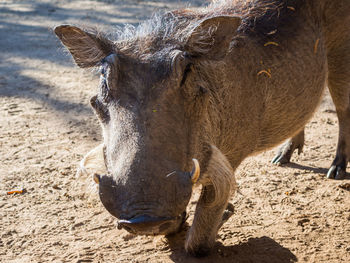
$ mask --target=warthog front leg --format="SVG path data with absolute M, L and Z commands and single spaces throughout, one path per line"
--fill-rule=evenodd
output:
M 298 155 L 302 152 L 304 144 L 304 129 L 297 134 L 293 137 L 291 138 L 287 141 L 280 147 L 272 161 L 273 164 L 282 164 L 289 163 L 292 155 L 295 150 L 298 149 Z
M 203 186 L 201 194 L 196 209 L 193 223 L 187 235 L 187 238 L 185 246 L 186 251 L 195 256 L 203 256 L 209 253 L 210 249 L 213 247 L 218 230 L 222 225 L 224 220 L 226 222 L 233 212 L 233 207 L 230 203 L 228 206 L 228 200 L 230 197 L 232 192 L 236 190 L 236 183 L 234 175 L 234 171 L 226 157 L 214 146 L 212 146 L 212 155 L 206 173 L 200 178 L 200 182 Z

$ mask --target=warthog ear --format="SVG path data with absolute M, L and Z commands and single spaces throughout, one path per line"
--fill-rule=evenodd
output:
M 231 41 L 237 29 L 241 23 L 241 18 L 237 17 L 229 16 L 218 16 L 216 17 L 209 18 L 203 21 L 196 27 L 192 31 L 185 46 L 186 50 L 193 55 L 208 55 L 213 57 L 216 56 L 219 58 L 220 56 L 225 55 L 228 50 Z
M 85 31 L 77 27 L 68 25 L 60 25 L 62 26 L 57 26 L 54 30 L 55 33 L 61 41 L 67 48 L 73 56 L 74 60 L 78 66 L 83 68 L 96 66 L 102 59 L 108 55 L 113 52 L 113 43 L 99 33 L 91 31 Z

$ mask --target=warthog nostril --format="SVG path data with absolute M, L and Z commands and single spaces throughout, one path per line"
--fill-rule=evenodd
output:
M 129 220 L 119 220 L 118 225 L 118 229 L 123 228 L 128 231 L 134 233 L 141 233 L 139 234 L 146 233 L 160 233 L 164 232 L 169 228 L 170 228 L 175 221 L 176 221 L 176 217 L 151 217 L 147 215 L 143 215 L 131 219 Z
M 119 228 L 118 226 L 119 229 L 123 228 L 129 232 L 133 232 L 133 229 L 125 225 L 123 225 L 123 226 Z

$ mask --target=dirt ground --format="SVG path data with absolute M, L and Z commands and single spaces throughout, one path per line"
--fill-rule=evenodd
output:
M 53 26 L 66 23 L 96 25 L 111 32 L 118 25 L 141 21 L 157 10 L 170 9 L 189 4 L 173 0 L 164 1 L 160 0 L 60 1 L 6 1 L 0 1 L 0 202 L 0 262 L 296 262 L 350 262 L 350 175 L 343 181 L 326 180 L 325 175 L 335 155 L 338 126 L 333 104 L 327 91 L 317 113 L 307 126 L 305 152 L 292 158 L 293 164 L 282 167 L 269 164 L 275 150 L 247 159 L 240 167 L 236 174 L 241 193 L 232 197 L 235 213 L 219 232 L 213 253 L 208 258 L 194 259 L 185 254 L 183 247 L 186 230 L 169 238 L 134 236 L 116 228 L 115 220 L 103 207 L 99 201 L 91 178 L 75 178 L 77 164 L 84 154 L 101 141 L 100 128 L 88 104 L 89 98 L 96 92 L 98 77 L 95 73 L 75 67 L 52 32 Z M 26 189 L 24 194 L 7 195 L 7 191 Z M 189 213 L 193 214 L 197 191 L 188 208 Z M 193 6 L 200 5 L 202 0 L 191 1 Z

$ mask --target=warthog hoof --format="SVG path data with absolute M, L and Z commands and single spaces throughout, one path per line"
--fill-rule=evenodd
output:
M 226 208 L 223 214 L 222 218 L 222 222 L 220 226 L 221 227 L 224 223 L 228 221 L 228 220 L 234 213 L 234 206 L 230 203 L 228 203 Z
M 193 256 L 198 257 L 204 257 L 210 254 L 211 248 L 212 248 L 214 244 L 214 240 L 213 238 L 213 242 L 209 242 L 208 238 L 202 239 L 204 240 L 197 242 L 200 244 L 196 244 L 196 238 L 190 238 L 186 240 L 185 248 L 188 253 Z M 234 208 L 233 204 L 229 203 L 228 203 L 223 213 L 221 221 L 217 229 L 221 229 L 220 228 L 224 223 L 228 221 L 228 220 L 234 213 Z
M 302 152 L 304 144 L 304 130 L 302 130 L 297 134 L 291 138 L 280 147 L 275 157 L 273 158 L 272 163 L 275 164 L 282 164 L 289 163 L 292 155 L 295 150 L 298 149 L 298 155 Z
M 304 144 L 303 142 L 301 143 L 294 142 L 293 140 L 288 140 L 287 142 L 280 147 L 277 153 L 271 162 L 274 164 L 284 164 L 289 163 L 292 155 L 295 150 L 298 149 L 298 155 L 302 152 Z
M 328 171 L 327 176 L 328 179 L 333 179 L 340 180 L 344 179 L 346 175 L 346 171 L 345 168 L 340 165 L 332 165 Z
M 211 248 L 205 245 L 201 245 L 197 247 L 194 247 L 186 249 L 187 253 L 188 253 L 192 256 L 197 257 L 204 257 L 209 255 L 211 250 Z

